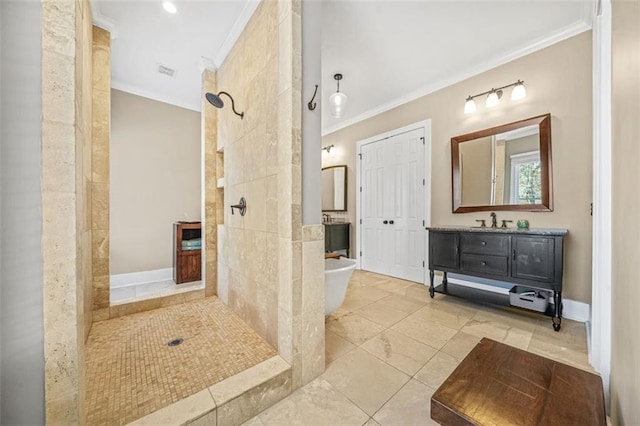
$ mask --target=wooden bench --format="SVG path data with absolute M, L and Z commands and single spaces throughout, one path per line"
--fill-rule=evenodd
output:
M 484 337 L 431 397 L 431 418 L 442 425 L 581 425 L 606 425 L 606 418 L 602 382 L 600 376 L 488 339 Z

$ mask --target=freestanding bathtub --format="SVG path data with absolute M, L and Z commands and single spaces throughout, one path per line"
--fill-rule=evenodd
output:
M 338 259 L 325 259 L 325 315 L 329 315 L 335 311 L 340 307 L 344 300 L 350 278 L 356 266 L 356 259 L 340 258 Z

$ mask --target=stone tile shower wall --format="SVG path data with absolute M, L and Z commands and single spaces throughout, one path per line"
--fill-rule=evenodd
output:
M 110 176 L 109 161 L 111 90 L 110 55 L 110 33 L 103 29 L 93 26 L 93 90 L 94 94 L 92 102 L 93 114 L 92 180 L 91 203 L 92 209 L 91 222 L 93 243 L 91 253 L 93 268 L 93 301 L 94 321 L 109 319 L 110 291 L 109 244 L 109 182 Z
M 43 66 L 42 89 L 43 93 L 42 178 L 43 233 L 44 307 L 45 402 L 47 424 L 84 424 L 84 341 L 89 331 L 92 319 L 91 260 L 91 207 L 90 203 L 92 166 L 91 158 L 92 70 L 91 56 L 92 24 L 88 0 L 48 0 L 42 2 L 43 24 Z
M 224 146 L 224 239 L 221 244 L 219 277 L 226 277 L 219 284 L 221 296 L 228 301 L 228 305 L 272 345 L 278 348 L 279 353 L 292 367 L 292 387 L 296 388 L 324 371 L 324 351 L 323 280 L 316 268 L 304 269 L 301 215 L 301 31 L 300 2 L 266 0 L 261 2 L 253 16 L 219 71 L 217 89 L 231 93 L 235 100 L 237 110 L 246 112 L 243 121 L 233 113 L 226 97 L 227 107 L 217 111 L 218 125 L 218 146 Z M 317 252 L 318 261 L 322 255 L 319 243 L 314 243 L 323 232 L 309 229 L 309 260 Z M 247 215 L 231 214 L 229 206 L 236 203 L 244 196 L 247 202 Z M 303 308 L 303 288 L 318 298 Z
M 220 268 L 228 267 L 228 305 L 275 348 L 278 343 L 278 318 L 277 314 L 278 298 L 278 211 L 276 203 L 278 163 L 278 103 L 277 99 L 278 79 L 278 3 L 274 1 L 262 1 L 218 72 L 218 90 L 229 92 L 234 98 L 237 110 L 246 112 L 243 120 L 232 112 L 230 99 L 223 97 L 225 107 L 217 111 L 218 125 L 218 137 L 224 146 L 224 165 L 225 179 L 224 202 L 224 220 L 226 231 L 227 264 L 221 263 Z M 229 206 L 237 203 L 243 195 L 247 201 L 247 214 L 243 217 L 236 213 L 231 216 Z
M 204 231 L 203 240 L 204 240 L 202 265 L 205 284 L 205 296 L 212 296 L 218 294 L 217 276 L 218 266 L 218 225 L 223 222 L 218 220 L 219 211 L 222 207 L 222 201 L 218 195 L 217 180 L 219 170 L 217 156 L 221 155 L 217 151 L 217 111 L 204 97 L 207 92 L 217 93 L 216 86 L 216 72 L 208 69 L 202 73 L 202 102 L 201 117 L 202 159 L 205 172 L 202 184 L 205 199 L 203 211 L 201 215 L 203 219 L 202 227 Z

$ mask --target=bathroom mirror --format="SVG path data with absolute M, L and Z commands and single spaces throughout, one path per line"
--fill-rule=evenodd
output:
M 552 175 L 550 114 L 539 116 L 479 131 L 451 138 L 453 199 L 453 212 L 458 213 L 482 211 L 510 210 L 517 211 L 552 211 Z
M 322 169 L 322 211 L 347 211 L 347 165 L 339 165 L 337 166 L 326 167 Z

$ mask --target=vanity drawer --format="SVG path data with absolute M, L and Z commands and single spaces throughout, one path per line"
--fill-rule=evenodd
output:
M 507 235 L 499 235 L 468 233 L 463 233 L 461 236 L 461 251 L 464 253 L 502 255 L 509 256 L 509 247 L 510 237 Z
M 461 257 L 461 269 L 462 273 L 467 272 L 485 275 L 508 276 L 508 262 L 509 258 L 506 256 L 497 256 L 468 254 L 463 254 Z

